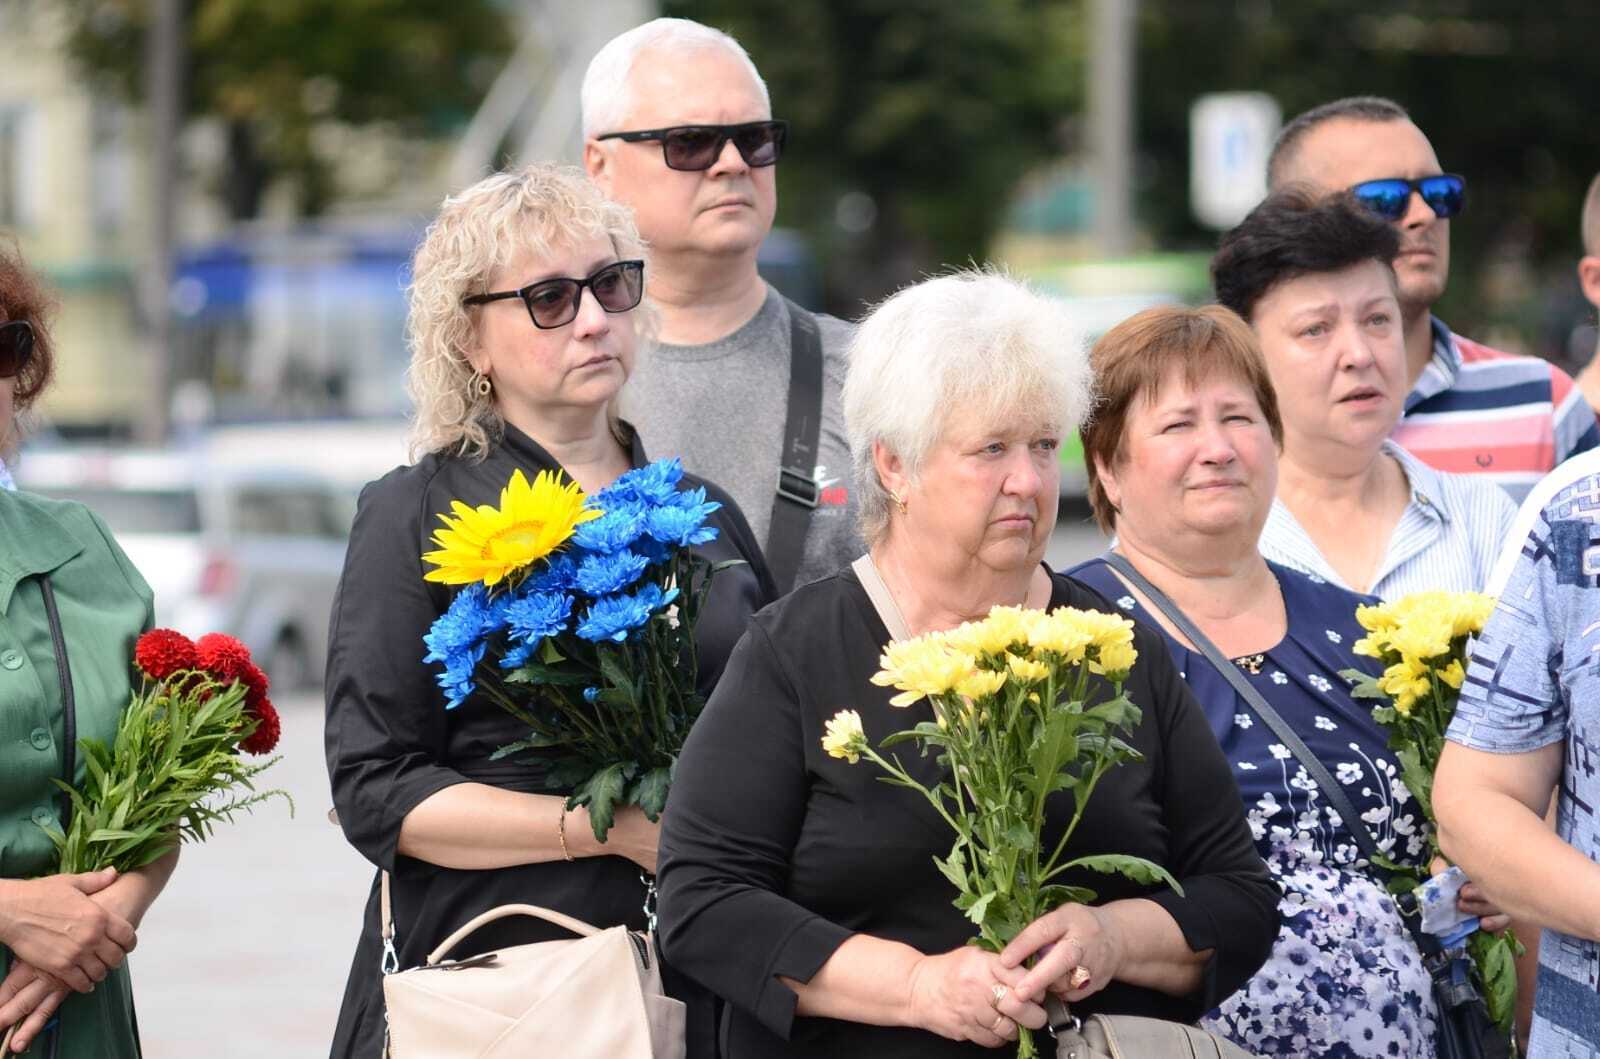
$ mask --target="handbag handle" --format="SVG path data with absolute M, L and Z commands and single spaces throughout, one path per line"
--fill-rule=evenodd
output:
M 1381 855 L 1374 838 L 1340 786 L 1335 781 L 1322 761 L 1313 754 L 1301 738 L 1182 610 L 1163 592 L 1138 571 L 1127 558 L 1109 550 L 1101 558 L 1105 563 L 1138 589 L 1172 621 L 1300 762 L 1346 825 L 1348 831 L 1363 855 L 1375 869 Z M 1420 923 L 1402 912 L 1401 918 L 1424 957 L 1431 957 L 1442 951 L 1438 939 L 1421 930 Z
M 427 956 L 426 965 L 438 964 L 454 946 L 481 927 L 499 919 L 518 915 L 538 918 L 568 930 L 583 937 L 589 937 L 601 933 L 600 929 L 575 918 L 543 907 L 524 904 L 507 904 L 491 909 L 479 914 L 457 929 Z
M 869 553 L 861 556 L 852 562 L 851 566 L 868 597 L 893 640 L 905 640 L 911 637 L 909 628 L 898 606 Z

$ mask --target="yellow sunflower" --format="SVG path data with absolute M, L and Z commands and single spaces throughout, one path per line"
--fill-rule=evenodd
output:
M 513 572 L 551 554 L 569 538 L 577 526 L 600 516 L 601 511 L 585 508 L 587 498 L 576 482 L 562 482 L 553 472 L 541 471 L 531 485 L 518 469 L 501 493 L 499 508 L 483 505 L 473 508 L 458 500 L 450 502 L 454 516 L 438 515 L 445 528 L 437 530 L 431 538 L 438 549 L 424 554 L 421 559 L 437 568 L 426 573 L 424 580 L 454 585 L 481 582 L 491 588 Z

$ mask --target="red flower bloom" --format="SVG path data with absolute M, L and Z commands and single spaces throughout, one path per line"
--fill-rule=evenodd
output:
M 248 684 L 247 673 L 255 668 L 248 650 L 238 639 L 219 633 L 210 633 L 200 638 L 195 644 L 199 666 L 221 683 L 240 681 Z
M 238 744 L 241 750 L 254 755 L 264 755 L 270 753 L 278 744 L 281 732 L 280 718 L 275 708 L 265 694 L 264 688 L 259 691 L 252 687 L 246 697 L 246 716 L 255 718 L 257 722 L 254 732 Z
M 171 629 L 157 628 L 149 631 L 140 636 L 136 643 L 134 655 L 136 665 L 152 680 L 164 680 L 176 672 L 195 668 L 198 663 L 197 646 L 185 636 Z

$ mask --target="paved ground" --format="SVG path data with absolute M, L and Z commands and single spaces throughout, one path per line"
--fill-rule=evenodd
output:
M 292 793 L 297 811 L 292 819 L 282 802 L 268 803 L 200 846 L 186 846 L 172 882 L 142 924 L 139 947 L 131 959 L 144 1053 L 152 1059 L 298 1059 L 326 1055 L 372 870 L 325 818 L 330 801 L 322 754 L 322 704 L 316 693 L 278 702 L 283 717 L 282 761 L 261 778 Z
M 299 1059 L 326 1055 L 357 933 L 359 915 L 372 871 L 325 819 L 330 800 L 322 756 L 320 695 L 308 694 L 279 701 L 283 717 L 282 761 L 263 778 L 293 794 L 297 811 L 292 819 L 282 803 L 269 803 L 200 846 L 187 847 L 171 884 L 146 919 L 132 964 L 145 1053 L 153 1059 Z M 1049 562 L 1058 569 L 1103 550 L 1104 540 L 1080 512 L 1065 514 L 1049 549 Z

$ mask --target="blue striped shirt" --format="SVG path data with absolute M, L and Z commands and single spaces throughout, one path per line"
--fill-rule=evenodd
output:
M 1282 500 L 1275 500 L 1259 541 L 1264 557 L 1352 591 L 1363 591 L 1390 601 L 1414 592 L 1430 590 L 1479 591 L 1485 585 L 1516 514 L 1516 507 L 1503 490 L 1486 479 L 1436 471 L 1393 442 L 1385 442 L 1384 451 L 1399 461 L 1411 488 L 1411 498 L 1394 528 L 1372 587 L 1359 589 L 1344 582 Z

